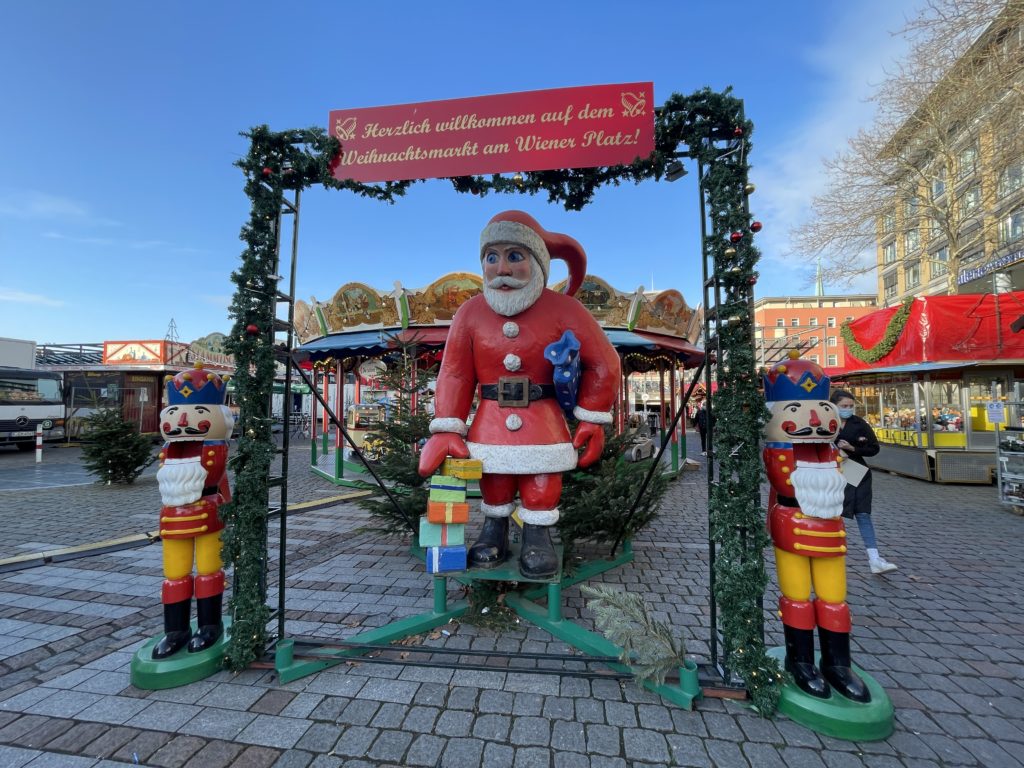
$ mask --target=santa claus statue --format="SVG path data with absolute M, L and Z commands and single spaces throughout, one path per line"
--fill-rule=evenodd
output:
M 494 568 L 506 560 L 510 517 L 518 502 L 523 534 L 519 566 L 524 578 L 543 579 L 555 575 L 559 563 L 550 538 L 550 527 L 558 522 L 563 472 L 597 462 L 604 446 L 604 425 L 610 424 L 619 376 L 619 357 L 592 316 L 574 296 L 585 276 L 586 258 L 582 245 L 569 236 L 545 231 L 535 219 L 520 210 L 496 214 L 480 235 L 484 291 L 461 306 L 452 321 L 436 386 L 435 416 L 430 425 L 432 435 L 422 450 L 419 466 L 420 475 L 431 475 L 447 456 L 482 460 L 483 475 L 480 481 L 484 519 L 482 533 L 468 552 L 469 567 Z M 578 345 L 579 376 L 572 416 L 579 421 L 572 436 L 555 391 L 552 362 L 545 356 L 545 348 L 567 338 Z M 551 258 L 564 259 L 570 267 L 565 295 L 546 289 Z M 470 427 L 466 422 L 476 394 L 480 404 Z
M 161 433 L 166 442 L 160 455 L 161 463 L 157 476 L 163 504 L 160 516 L 160 535 L 162 540 L 164 580 L 162 589 L 165 635 L 153 649 L 153 659 L 162 659 L 173 655 L 187 644 L 189 652 L 201 651 L 214 645 L 223 632 L 222 599 L 225 583 L 221 553 L 221 534 L 224 524 L 218 514 L 219 507 L 231 499 L 226 471 L 228 443 L 235 419 L 225 404 L 226 380 L 206 370 L 198 362 L 193 369 L 166 378 L 166 406 L 160 413 Z M 197 631 L 192 634 L 190 620 L 193 593 L 197 603 Z
M 828 698 L 833 690 L 856 702 L 870 702 L 870 692 L 852 668 L 850 653 L 851 618 L 846 598 L 846 534 L 842 515 L 845 481 L 837 463 L 838 452 L 834 445 L 841 424 L 835 406 L 829 400 L 830 381 L 818 364 L 802 359 L 794 350 L 787 360 L 772 367 L 765 376 L 765 395 L 772 416 L 765 429 L 763 458 L 770 484 L 768 526 L 775 549 L 778 582 L 781 593 L 779 604 L 785 639 L 785 667 L 801 690 L 815 697 Z M 820 637 L 820 669 L 815 665 L 814 628 Z

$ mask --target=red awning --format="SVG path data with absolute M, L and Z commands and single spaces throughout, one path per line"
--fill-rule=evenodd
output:
M 670 336 L 642 331 L 634 330 L 633 333 L 652 342 L 660 347 L 672 350 L 686 355 L 685 367 L 696 367 L 704 360 L 704 351 L 684 339 Z
M 396 334 L 396 338 L 405 344 L 414 341 L 418 344 L 429 346 L 444 346 L 449 330 L 449 326 L 433 326 L 431 327 L 420 327 L 408 328 Z

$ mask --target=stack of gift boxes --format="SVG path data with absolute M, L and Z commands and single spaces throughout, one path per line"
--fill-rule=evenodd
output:
M 482 463 L 478 460 L 449 458 L 444 461 L 440 473 L 431 477 L 427 514 L 420 519 L 419 542 L 426 550 L 427 571 L 433 573 L 465 570 L 467 566 L 467 550 L 465 544 L 465 528 L 469 515 L 469 506 L 466 500 L 467 480 L 480 478 L 482 474 Z

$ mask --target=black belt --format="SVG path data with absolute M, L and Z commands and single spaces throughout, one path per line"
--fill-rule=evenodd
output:
M 502 377 L 497 384 L 485 384 L 480 386 L 480 395 L 482 399 L 495 400 L 502 406 L 509 407 L 527 407 L 528 402 L 556 396 L 554 384 L 532 384 L 527 377 Z

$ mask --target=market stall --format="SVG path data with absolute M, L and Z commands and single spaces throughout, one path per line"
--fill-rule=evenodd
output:
M 1024 292 L 918 297 L 897 306 L 883 309 L 846 324 L 842 332 L 850 354 L 846 371 L 839 376 L 853 392 L 883 447 L 879 454 L 868 462 L 874 467 L 937 482 L 991 483 L 994 479 L 998 423 L 1022 426 L 1019 402 L 1024 394 L 1024 335 L 1016 330 L 1024 316 Z

